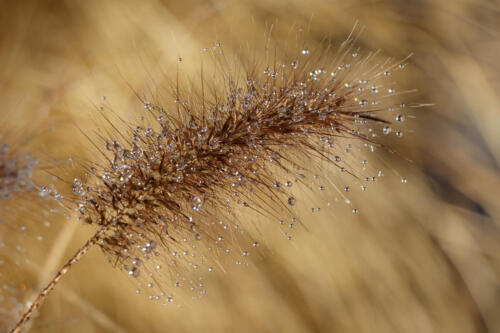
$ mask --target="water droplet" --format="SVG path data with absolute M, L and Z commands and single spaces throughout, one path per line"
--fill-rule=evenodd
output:
M 140 270 L 136 267 L 132 267 L 131 271 L 130 269 L 128 273 L 128 274 L 133 277 L 135 278 L 139 277 L 140 273 Z
M 288 204 L 291 206 L 295 206 L 296 202 L 296 199 L 293 197 L 289 197 L 288 200 Z
M 45 186 L 41 186 L 38 193 L 40 197 L 41 198 L 45 200 L 46 199 L 50 196 L 50 190 Z
M 195 211 L 200 211 L 202 207 L 202 201 L 198 196 L 197 198 L 196 196 L 192 198 L 192 209 Z

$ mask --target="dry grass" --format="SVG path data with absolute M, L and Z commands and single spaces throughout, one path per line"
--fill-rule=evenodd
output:
M 198 72 L 200 50 L 221 39 L 228 55 L 240 54 L 239 43 L 262 45 L 270 25 L 275 24 L 274 35 L 282 43 L 297 26 L 310 26 L 307 44 L 312 50 L 326 37 L 342 41 L 357 19 L 368 28 L 357 43 L 364 48 L 381 48 L 386 55 L 402 58 L 411 51 L 415 53 L 406 73 L 405 87 L 419 89 L 413 99 L 435 105 L 415 111 L 398 151 L 414 161 L 410 164 L 383 152 L 383 162 L 403 173 L 409 182 L 402 187 L 398 177 L 386 177 L 361 194 L 352 193 L 360 212 L 355 216 L 344 205 L 319 213 L 302 212 L 309 230 L 298 230 L 292 244 L 271 231 L 266 237 L 265 257 L 254 260 L 254 267 L 237 269 L 225 276 L 213 276 L 207 297 L 186 307 L 161 307 L 134 293 L 135 288 L 121 272 L 112 268 L 96 249 L 69 274 L 33 321 L 30 332 L 97 332 L 233 331 L 445 332 L 500 331 L 499 187 L 500 134 L 498 127 L 500 105 L 499 86 L 500 5 L 486 1 L 335 1 L 172 1 L 92 1 L 78 2 L 59 1 L 9 3 L 0 15 L 0 58 L 2 62 L 0 73 L 2 115 L 9 113 L 9 122 L 30 126 L 39 119 L 54 118 L 55 133 L 45 133 L 36 146 L 51 152 L 45 155 L 62 159 L 73 153 L 84 157 L 89 146 L 84 137 L 74 135 L 76 122 L 81 129 L 94 129 L 90 109 L 103 103 L 124 117 L 135 117 L 137 99 L 127 84 L 146 93 L 165 83 L 165 75 L 175 73 L 178 56 L 183 56 L 182 72 Z M 30 282 L 25 293 L 35 292 L 90 235 L 92 229 L 54 219 L 53 227 L 35 251 L 46 253 L 46 258 L 16 277 Z M 329 199 L 326 193 L 302 200 L 323 206 Z M 17 278 L 2 265 L 0 279 Z

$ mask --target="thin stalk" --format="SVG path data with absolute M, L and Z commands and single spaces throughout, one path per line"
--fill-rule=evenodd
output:
M 34 301 L 29 308 L 23 315 L 11 333 L 17 333 L 21 332 L 24 326 L 29 320 L 35 312 L 41 305 L 45 299 L 49 294 L 55 287 L 63 276 L 68 273 L 72 266 L 82 258 L 88 251 L 93 245 L 95 245 L 100 238 L 106 231 L 106 226 L 97 232 L 78 250 L 58 272 L 55 276 L 49 283 L 40 293 Z

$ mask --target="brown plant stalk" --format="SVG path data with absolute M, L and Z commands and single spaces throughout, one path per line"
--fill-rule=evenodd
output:
M 96 242 L 103 233 L 105 228 L 103 228 L 91 237 L 71 258 L 57 273 L 56 275 L 44 289 L 40 293 L 27 310 L 23 315 L 16 326 L 11 332 L 21 332 L 22 328 L 40 306 L 49 293 L 53 290 L 59 281 L 70 269 L 75 263 L 79 261 Z

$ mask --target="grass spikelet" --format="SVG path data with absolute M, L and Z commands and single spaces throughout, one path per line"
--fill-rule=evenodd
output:
M 402 131 L 393 125 L 404 120 L 403 107 L 396 96 L 402 93 L 392 80 L 392 74 L 404 68 L 406 60 L 378 62 L 378 52 L 362 55 L 354 44 L 355 38 L 351 35 L 340 47 L 334 59 L 324 59 L 325 52 L 301 47 L 289 56 L 279 55 L 277 51 L 267 51 L 262 60 L 252 62 L 242 71 L 232 69 L 236 64 L 226 58 L 221 43 L 205 51 L 214 54 L 216 71 L 210 76 L 202 71 L 199 89 L 184 86 L 178 76 L 171 93 L 172 102 L 142 100 L 141 121 L 124 121 L 107 109 L 102 111 L 101 119 L 110 126 L 98 134 L 98 139 L 92 140 L 99 157 L 82 163 L 86 176 L 73 179 L 71 200 L 76 206 L 79 220 L 96 227 L 95 233 L 67 263 L 41 293 L 13 330 L 18 333 L 64 274 L 95 245 L 99 246 L 112 264 L 140 282 L 141 290 L 147 290 L 150 298 L 164 304 L 173 302 L 175 288 L 186 287 L 196 298 L 206 293 L 204 276 L 214 271 L 224 271 L 228 263 L 246 264 L 246 258 L 260 245 L 249 230 L 256 226 L 245 212 L 279 225 L 291 220 L 291 226 L 303 223 L 296 209 L 297 201 L 292 188 L 301 185 L 310 188 L 312 175 L 318 170 L 336 169 L 358 180 L 366 176 L 367 168 L 353 165 L 359 150 L 374 151 L 376 147 L 388 147 L 387 135 L 402 137 Z M 349 192 L 349 187 L 339 186 L 339 193 Z

